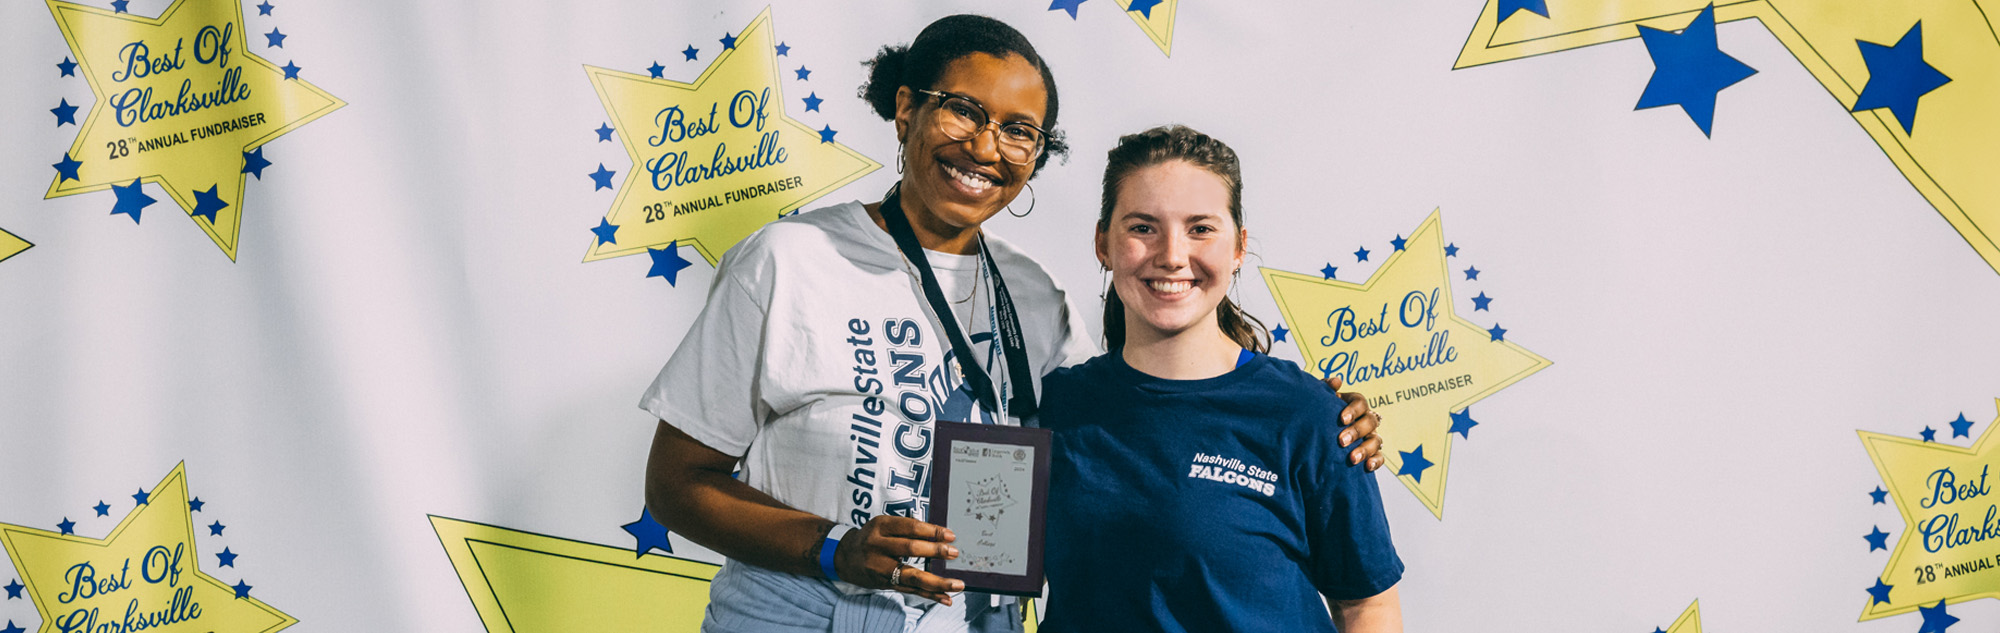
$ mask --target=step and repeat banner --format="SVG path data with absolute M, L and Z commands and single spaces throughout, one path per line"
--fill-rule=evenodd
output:
M 643 468 L 656 420 L 634 406 L 702 308 L 719 257 L 766 222 L 826 204 L 878 201 L 897 177 L 896 131 L 857 96 L 869 58 L 953 12 L 989 14 L 1025 32 L 1052 68 L 1072 154 L 1050 162 L 1012 209 L 986 226 L 1044 264 L 1094 325 L 1104 284 L 1091 248 L 1106 152 L 1120 135 L 1171 122 L 1219 136 L 1242 155 L 1251 267 L 1234 294 L 1273 330 L 1276 355 L 1348 383 L 1384 415 L 1383 499 L 1403 561 L 1402 605 L 1409 631 L 1979 631 L 1999 628 L 2000 502 L 1990 481 L 2000 397 L 2000 11 L 1985 1 L 1466 0 L 1428 3 L 1111 0 L 588 2 L 237 0 L 11 1 L 0 11 L 0 512 L 0 633 L 141 631 L 695 631 L 720 557 L 664 529 L 641 504 Z

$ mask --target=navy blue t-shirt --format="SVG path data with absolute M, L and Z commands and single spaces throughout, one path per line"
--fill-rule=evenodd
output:
M 1393 586 L 1402 575 L 1373 475 L 1346 462 L 1347 450 L 1338 446 L 1340 400 L 1330 389 L 1287 361 L 1258 354 L 1223 376 L 1198 380 L 1162 380 L 1132 369 L 1116 351 L 1045 377 L 1040 421 L 1055 437 L 1044 564 L 1051 592 L 1042 630 L 1053 632 L 1125 630 L 1186 631 L 1335 631 L 1322 599 L 1351 600 L 1373 596 Z

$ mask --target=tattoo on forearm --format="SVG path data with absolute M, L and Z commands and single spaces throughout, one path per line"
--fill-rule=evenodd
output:
M 817 537 L 808 543 L 801 555 L 804 561 L 812 566 L 817 567 L 819 563 L 819 553 L 823 543 L 836 524 L 829 522 L 818 529 Z

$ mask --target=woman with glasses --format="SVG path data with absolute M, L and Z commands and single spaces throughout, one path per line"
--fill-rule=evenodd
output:
M 937 420 L 1013 424 L 1036 415 L 1041 375 L 1096 353 L 1060 286 L 1038 264 L 1004 241 L 982 235 L 981 224 L 1009 206 L 1048 157 L 1066 151 L 1056 126 L 1060 100 L 1049 68 L 1019 32 L 991 18 L 959 14 L 933 22 L 908 47 L 885 47 L 876 57 L 863 95 L 880 115 L 896 124 L 900 180 L 878 204 L 845 203 L 777 220 L 724 254 L 703 311 L 640 404 L 659 419 L 647 472 L 647 506 L 664 526 L 729 558 L 713 581 L 703 631 L 979 631 L 1019 629 L 1021 612 L 1008 600 L 961 592 L 964 585 L 905 564 L 908 558 L 957 556 L 951 532 L 928 522 L 933 423 Z M 1358 444 L 1353 457 L 1379 466 L 1376 418 L 1355 395 L 1341 414 Z

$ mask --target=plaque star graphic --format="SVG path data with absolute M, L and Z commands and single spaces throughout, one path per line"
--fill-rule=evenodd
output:
M 155 19 L 56 0 L 45 0 L 95 98 L 68 153 L 83 160 L 73 179 L 62 173 L 49 185 L 45 199 L 101 191 L 138 180 L 156 185 L 178 204 L 229 258 L 236 259 L 246 176 L 241 170 L 242 152 L 257 148 L 346 104 L 305 80 L 286 80 L 283 69 L 253 52 L 246 42 L 242 3 L 229 0 L 176 0 Z M 194 42 L 200 28 L 226 26 L 231 54 L 202 64 L 187 50 L 181 69 L 128 78 L 120 50 L 137 41 L 159 54 L 172 50 L 176 41 Z M 150 103 L 163 107 L 174 100 L 183 81 L 240 98 L 179 114 L 152 107 L 115 108 L 133 90 L 151 90 Z M 215 196 L 214 213 L 196 211 L 196 192 L 206 190 Z
M 1453 414 L 1552 364 L 1512 341 L 1498 340 L 1485 328 L 1455 314 L 1450 269 L 1446 264 L 1440 212 L 1434 210 L 1405 240 L 1405 250 L 1391 252 L 1365 283 L 1352 283 L 1264 268 L 1263 275 L 1308 369 L 1321 377 L 1340 375 L 1346 383 L 1386 401 L 1374 406 L 1386 418 L 1380 431 L 1386 463 L 1403 483 L 1435 516 L 1442 518 L 1444 494 L 1451 471 Z M 1430 468 L 1405 466 L 1405 454 L 1418 454 L 1418 448 Z
M 1989 520 L 1986 513 L 1994 504 L 1987 496 L 1960 497 L 1952 491 L 1980 487 L 1990 471 L 2000 471 L 2000 440 L 1996 440 L 1991 423 L 1968 448 L 1867 431 L 1856 432 L 1904 524 L 1893 541 L 1878 527 L 1867 535 L 1871 552 L 1879 545 L 1890 551 L 1880 582 L 1896 588 L 1892 600 L 1867 600 L 1860 617 L 1861 621 L 1914 612 L 1922 605 L 1962 602 L 1982 598 L 2000 598 L 2000 585 L 1990 581 L 1990 572 L 1952 571 L 1954 566 L 1979 559 L 1991 562 L 2000 552 L 2000 539 L 1973 539 Z
M 52 617 L 84 609 L 101 609 L 103 621 L 115 621 L 135 601 L 139 612 L 152 613 L 168 609 L 175 602 L 176 592 L 188 592 L 188 603 L 200 604 L 199 626 L 200 630 L 221 633 L 271 633 L 295 624 L 298 620 L 254 598 L 239 599 L 233 586 L 199 569 L 194 527 L 184 504 L 187 497 L 184 463 L 175 467 L 150 493 L 163 502 L 137 506 L 102 540 L 0 523 L 0 543 L 23 577 L 29 598 L 43 618 L 45 631 L 56 631 Z M 138 572 L 149 555 L 163 557 L 154 559 L 156 565 L 173 565 L 180 573 L 174 581 L 149 582 L 136 572 L 127 578 L 128 586 L 114 593 L 63 602 L 58 596 L 69 590 L 76 566 L 90 564 L 99 580 L 130 564 L 131 571 Z
M 578 622 L 588 622 L 595 631 L 692 631 L 699 628 L 708 599 L 709 585 L 719 566 L 660 553 L 634 557 L 633 548 L 596 544 L 431 515 L 430 520 L 487 631 L 522 633 L 563 633 L 577 630 Z
M 1881 0 L 1862 4 L 1803 0 L 1724 0 L 1712 3 L 1715 23 L 1748 20 L 1771 33 L 1875 142 L 1891 163 L 1993 269 L 2000 272 L 2000 178 L 1993 178 L 1992 166 L 2000 163 L 2000 116 L 2000 93 L 1990 88 L 2000 84 L 2000 41 L 1995 41 L 1992 4 L 1973 0 Z M 1663 30 L 1681 29 L 1712 4 L 1709 0 L 1570 0 L 1552 8 L 1549 19 L 1501 19 L 1506 0 L 1486 0 L 1453 67 L 1461 69 L 1641 37 L 1641 27 Z M 1813 108 L 1820 92 L 1801 97 L 1795 108 Z M 1925 132 L 1914 133 L 1915 120 L 1921 118 Z
M 605 219 L 621 229 L 616 243 L 593 240 L 583 261 L 646 253 L 671 244 L 692 247 L 712 266 L 724 251 L 770 220 L 797 209 L 877 169 L 881 165 L 788 115 L 785 106 L 783 71 L 775 54 L 772 13 L 767 7 L 736 35 L 693 82 L 677 82 L 591 66 L 584 67 L 631 161 Z M 698 136 L 685 133 L 698 122 L 711 122 L 715 131 Z M 728 172 L 718 176 L 689 178 L 703 170 Z M 727 170 L 720 167 L 726 162 L 755 168 Z

